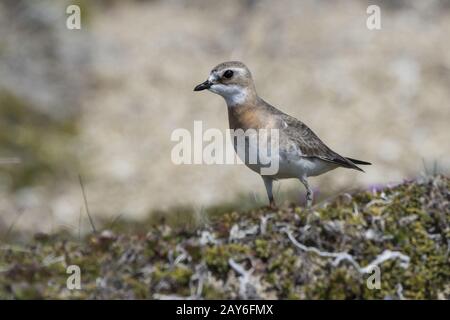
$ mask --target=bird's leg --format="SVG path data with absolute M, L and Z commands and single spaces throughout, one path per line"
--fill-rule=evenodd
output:
M 266 190 L 269 200 L 270 205 L 269 203 L 270 208 L 276 208 L 276 205 L 274 199 L 272 190 L 273 184 L 273 179 L 270 178 L 266 176 L 262 176 L 265 186 Z
M 313 200 L 313 192 L 308 183 L 307 178 L 306 176 L 302 176 L 301 178 L 300 176 L 300 180 L 305 187 L 307 192 L 306 195 L 306 203 L 308 208 L 312 206 Z

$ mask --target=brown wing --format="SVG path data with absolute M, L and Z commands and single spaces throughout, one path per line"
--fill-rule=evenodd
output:
M 328 161 L 344 167 L 364 171 L 346 158 L 341 156 L 327 147 L 311 129 L 303 123 L 295 118 L 284 113 L 264 101 L 265 106 L 269 109 L 272 114 L 277 114 L 283 124 L 279 125 L 283 131 L 296 146 L 300 151 L 303 157 L 313 157 Z
M 341 156 L 332 150 L 321 141 L 320 139 L 310 128 L 300 121 L 288 115 L 284 114 L 281 117 L 283 121 L 287 124 L 287 127 L 283 129 L 292 141 L 296 143 L 297 146 L 305 157 L 315 157 L 327 161 L 332 162 L 344 167 L 364 171 L 346 158 Z

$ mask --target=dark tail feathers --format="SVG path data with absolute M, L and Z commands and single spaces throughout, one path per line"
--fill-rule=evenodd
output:
M 348 160 L 354 163 L 354 164 L 363 165 L 371 165 L 371 163 L 355 159 L 349 158 L 345 158 Z

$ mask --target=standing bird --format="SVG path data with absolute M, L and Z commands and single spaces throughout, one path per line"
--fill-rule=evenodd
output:
M 208 90 L 221 96 L 225 99 L 228 109 L 228 116 L 230 129 L 254 130 L 265 129 L 276 129 L 279 136 L 279 153 L 277 159 L 279 163 L 278 171 L 270 175 L 261 175 L 263 179 L 271 207 L 276 207 L 272 190 L 274 180 L 290 178 L 298 178 L 306 189 L 306 202 L 309 208 L 313 203 L 313 193 L 306 178 L 319 175 L 339 167 L 354 169 L 365 172 L 356 165 L 370 165 L 369 162 L 344 157 L 333 151 L 323 143 L 313 131 L 303 123 L 295 118 L 284 113 L 261 99 L 257 94 L 250 70 L 241 62 L 231 61 L 222 63 L 213 68 L 207 80 L 195 87 L 194 91 Z M 259 173 L 261 166 L 249 164 L 246 159 L 244 163 L 251 169 Z

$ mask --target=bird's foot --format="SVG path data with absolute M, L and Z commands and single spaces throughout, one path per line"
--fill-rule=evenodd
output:
M 272 210 L 277 210 L 278 208 L 275 202 L 273 201 L 271 201 L 267 207 L 266 205 L 267 209 Z

